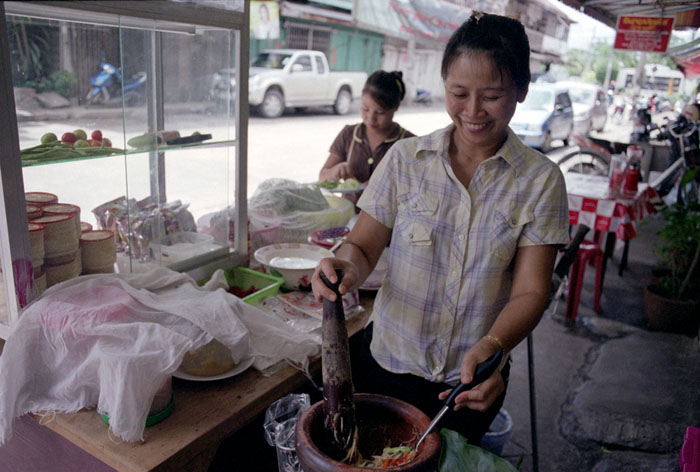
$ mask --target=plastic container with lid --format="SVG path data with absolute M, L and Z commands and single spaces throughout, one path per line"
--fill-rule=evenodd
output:
M 167 377 L 165 381 L 161 384 L 152 401 L 146 421 L 145 425 L 148 427 L 152 426 L 162 421 L 170 415 L 174 408 L 174 396 L 172 388 L 172 377 Z M 105 414 L 100 414 L 101 419 L 108 425 L 110 421 L 109 416 Z
M 44 246 L 46 258 L 53 258 L 74 253 L 78 248 L 79 244 L 79 240 L 75 224 L 73 220 L 74 216 L 70 215 L 48 215 L 32 220 L 32 223 L 40 224 L 44 226 Z
M 26 203 L 34 206 L 43 207 L 47 205 L 58 203 L 58 197 L 54 194 L 46 192 L 28 192 L 24 194 Z
M 32 265 L 35 270 L 41 267 L 44 261 L 45 252 L 44 245 L 44 227 L 42 224 L 30 223 L 28 224 L 29 234 L 30 252 L 31 252 Z
M 93 231 L 86 231 L 81 235 L 80 240 L 82 259 L 82 269 L 84 274 L 101 273 L 110 273 L 114 272 L 114 264 L 116 261 L 116 247 L 114 233 L 110 230 L 95 230 Z
M 43 207 L 43 215 L 69 215 L 73 216 L 73 220 L 76 227 L 77 234 L 80 235 L 81 231 L 80 215 L 81 211 L 80 207 L 76 205 L 65 203 L 58 203 L 54 204 L 47 205 Z
M 27 215 L 29 220 L 33 220 L 34 219 L 42 216 L 43 212 L 41 207 L 35 205 L 27 204 L 26 207 Z

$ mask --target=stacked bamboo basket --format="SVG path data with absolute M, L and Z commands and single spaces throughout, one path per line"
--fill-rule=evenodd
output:
M 84 274 L 113 273 L 116 260 L 115 238 L 111 230 L 93 230 L 91 224 L 80 221 L 80 206 L 59 202 L 57 195 L 45 192 L 26 192 L 25 197 L 27 208 L 29 238 L 35 289 L 38 295 L 51 286 Z

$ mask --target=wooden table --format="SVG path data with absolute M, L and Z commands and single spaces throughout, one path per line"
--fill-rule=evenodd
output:
M 266 410 L 273 401 L 301 387 L 308 380 L 303 373 L 287 364 L 268 378 L 252 368 L 232 378 L 211 382 L 190 382 L 173 378 L 175 407 L 172 413 L 166 420 L 145 430 L 143 443 L 116 443 L 108 435 L 108 428 L 94 409 L 71 414 L 60 414 L 46 426 L 113 468 L 122 471 L 207 471 L 221 441 L 244 426 Z M 362 293 L 360 299 L 365 311 L 349 319 L 347 324 L 349 335 L 353 335 L 362 329 L 371 313 L 375 295 Z M 321 361 L 320 354 L 311 359 L 310 370 L 313 375 L 320 372 Z

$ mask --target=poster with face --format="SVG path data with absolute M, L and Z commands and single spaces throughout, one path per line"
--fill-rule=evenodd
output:
M 279 4 L 275 1 L 251 1 L 250 12 L 250 27 L 251 37 L 258 40 L 273 39 L 279 38 Z

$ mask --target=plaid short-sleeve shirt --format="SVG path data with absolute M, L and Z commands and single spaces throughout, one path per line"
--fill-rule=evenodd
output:
M 541 154 L 524 145 L 510 129 L 505 143 L 495 155 L 480 164 L 467 189 L 460 183 L 451 168 L 448 150 L 454 124 L 426 136 L 404 139 L 394 145 L 376 170 L 358 203 L 359 207 L 382 224 L 392 229 L 388 272 L 375 302 L 372 317 L 374 333 L 371 349 L 374 357 L 381 366 L 394 373 L 411 373 L 436 382 L 454 382 L 459 380 L 462 358 L 465 352 L 486 334 L 508 300 L 512 279 L 512 265 L 517 248 L 534 245 L 557 245 L 568 243 L 568 209 L 564 178 L 557 165 Z

